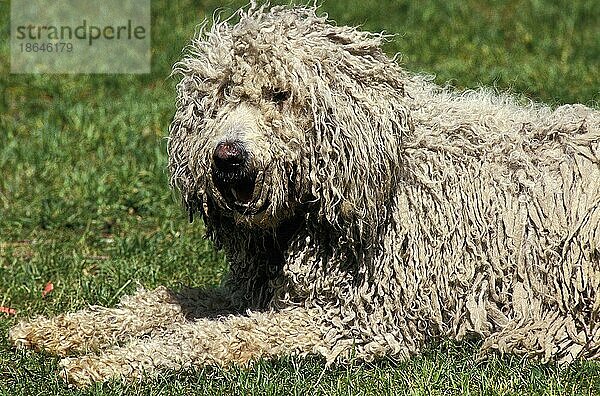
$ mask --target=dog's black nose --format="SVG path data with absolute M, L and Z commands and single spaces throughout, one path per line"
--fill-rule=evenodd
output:
M 213 154 L 213 160 L 216 167 L 221 171 L 230 172 L 239 170 L 245 166 L 248 158 L 248 154 L 242 142 L 238 141 L 225 141 L 219 143 L 216 147 Z

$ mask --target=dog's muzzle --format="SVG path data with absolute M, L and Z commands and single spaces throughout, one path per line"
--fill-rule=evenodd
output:
M 213 153 L 213 164 L 212 175 L 213 181 L 223 198 L 237 210 L 244 211 L 249 207 L 252 201 L 256 183 L 256 173 L 250 163 L 250 156 L 246 148 L 242 142 L 237 140 L 225 141 L 218 143 Z

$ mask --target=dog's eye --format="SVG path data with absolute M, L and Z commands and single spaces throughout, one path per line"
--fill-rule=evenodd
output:
M 271 100 L 276 103 L 281 103 L 287 100 L 291 95 L 289 91 L 284 91 L 276 90 L 271 93 Z
M 223 96 L 226 97 L 230 96 L 231 94 L 232 88 L 230 84 L 225 84 L 220 87 L 220 91 L 221 90 Z

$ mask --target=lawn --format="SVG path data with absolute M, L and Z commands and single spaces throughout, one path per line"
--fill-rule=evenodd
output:
M 198 23 L 220 6 L 229 13 L 244 1 L 169 1 L 152 2 L 152 73 L 144 75 L 10 75 L 8 39 L 0 40 L 0 306 L 16 309 L 16 315 L 0 313 L 0 395 L 120 395 L 321 394 L 325 395 L 534 394 L 600 394 L 600 365 L 581 361 L 565 368 L 512 356 L 494 356 L 476 362 L 478 340 L 458 344 L 446 341 L 430 346 L 424 355 L 406 362 L 384 361 L 325 369 L 321 359 L 286 359 L 260 363 L 249 370 L 207 368 L 193 372 L 168 372 L 159 378 L 136 384 L 108 383 L 81 390 L 70 389 L 58 378 L 57 359 L 49 355 L 13 351 L 6 340 L 7 330 L 21 318 L 78 309 L 89 304 L 113 305 L 125 294 L 132 293 L 140 284 L 149 289 L 162 284 L 172 288 L 217 284 L 227 270 L 224 257 L 202 238 L 202 223 L 189 224 L 176 196 L 168 189 L 165 135 L 174 110 L 174 79 L 167 76 Z M 579 102 L 598 107 L 600 99 L 600 8 L 596 0 L 526 1 L 432 0 L 428 1 L 324 0 L 322 10 L 340 24 L 361 24 L 365 29 L 398 34 L 384 47 L 389 54 L 402 53 L 401 61 L 407 69 L 434 74 L 440 85 L 448 81 L 459 89 L 487 85 L 552 104 Z M 0 29 L 5 39 L 9 32 L 9 2 L 0 0 Z M 42 298 L 42 289 L 51 281 L 54 290 Z

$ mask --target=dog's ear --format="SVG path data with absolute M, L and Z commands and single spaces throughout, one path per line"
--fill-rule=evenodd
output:
M 386 85 L 376 81 L 360 81 L 338 70 L 340 74 L 320 79 L 311 86 L 311 109 L 313 116 L 313 130 L 309 137 L 306 156 L 312 195 L 319 201 L 319 215 L 329 223 L 349 232 L 348 237 L 368 239 L 377 235 L 379 226 L 384 223 L 391 204 L 391 197 L 400 179 L 401 167 L 401 153 L 404 137 L 413 130 L 409 111 L 403 104 L 403 91 L 390 84 Z
M 177 98 L 175 114 L 169 128 L 169 136 L 167 141 L 168 167 L 170 178 L 170 186 L 180 193 L 183 205 L 192 221 L 194 214 L 199 213 L 204 217 L 205 213 L 206 199 L 205 195 L 206 185 L 200 185 L 196 177 L 199 172 L 207 172 L 201 167 L 208 162 L 203 158 L 191 156 L 202 155 L 203 151 L 198 146 L 203 144 L 204 140 L 199 138 L 205 128 L 205 119 L 204 110 L 201 104 L 204 93 L 198 87 L 197 76 L 191 74 L 184 76 L 177 86 Z
M 404 86 L 408 76 L 393 59 L 388 58 L 381 48 L 385 35 L 359 31 L 352 27 L 328 26 L 322 34 L 328 43 L 327 55 L 317 54 L 311 57 L 309 68 L 315 75 L 307 86 L 307 99 L 312 117 L 313 129 L 303 158 L 310 163 L 302 167 L 308 170 L 311 194 L 318 200 L 320 217 L 343 232 L 347 231 L 350 238 L 359 238 L 366 242 L 370 237 L 375 238 L 382 224 L 387 224 L 386 218 L 390 213 L 391 198 L 401 179 L 403 142 L 414 130 Z
M 191 151 L 192 140 L 189 138 L 189 134 L 177 112 L 169 128 L 169 134 L 167 146 L 168 158 L 168 167 L 170 178 L 170 186 L 180 194 L 183 205 L 188 214 L 190 222 L 192 221 L 195 213 L 203 210 L 203 195 L 198 190 L 191 171 L 189 155 Z

